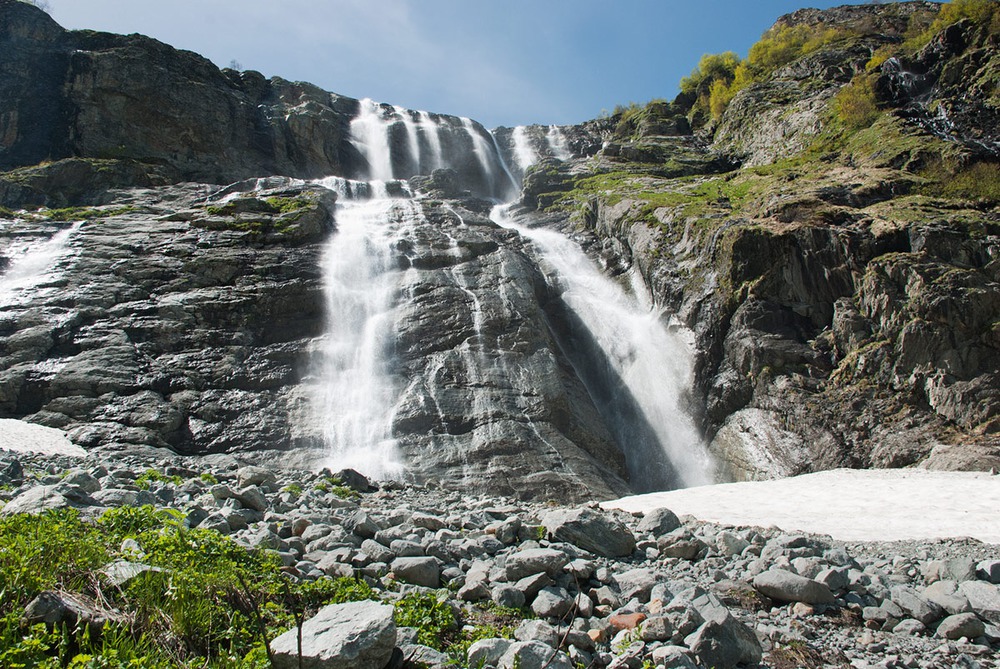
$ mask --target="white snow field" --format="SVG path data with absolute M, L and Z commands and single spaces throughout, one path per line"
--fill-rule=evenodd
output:
M 665 507 L 680 516 L 690 515 L 700 520 L 742 526 L 775 526 L 784 530 L 825 534 L 843 541 L 886 541 L 970 537 L 992 544 L 1000 544 L 1000 476 L 976 472 L 947 472 L 916 469 L 868 470 L 838 469 L 777 480 L 720 484 L 632 496 L 606 502 L 601 506 L 633 512 Z
M 14 419 L 0 419 L 0 450 L 25 453 L 34 453 L 54 455 L 86 456 L 86 450 L 73 444 L 62 430 L 47 427 Z

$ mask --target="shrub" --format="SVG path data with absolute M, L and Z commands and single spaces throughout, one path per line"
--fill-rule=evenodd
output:
M 863 74 L 855 77 L 851 82 L 840 89 L 833 99 L 832 108 L 839 121 L 850 129 L 860 129 L 870 126 L 878 116 L 880 112 L 877 106 L 874 86 L 875 78 L 871 75 Z

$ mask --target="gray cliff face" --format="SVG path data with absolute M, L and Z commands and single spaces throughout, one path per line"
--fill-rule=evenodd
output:
M 149 181 L 192 181 L 223 184 L 251 177 L 278 175 L 309 179 L 334 175 L 361 179 L 373 176 L 367 159 L 350 140 L 350 123 L 359 113 L 359 101 L 327 92 L 307 83 L 265 78 L 259 72 L 221 70 L 205 58 L 140 35 L 123 36 L 89 31 L 65 31 L 41 10 L 17 0 L 1 0 L 0 45 L 5 54 L 0 75 L 0 169 L 6 170 L 69 158 L 123 161 L 141 168 L 127 182 L 120 174 L 115 184 L 149 185 Z M 415 113 L 382 105 L 394 159 L 392 178 L 405 179 L 436 167 L 452 167 L 459 173 L 463 188 L 489 196 L 500 196 L 473 152 L 473 134 L 492 142 L 488 132 L 477 123 L 449 116 L 428 115 L 441 149 L 440 165 L 422 165 L 407 159 L 408 123 L 416 122 Z M 49 204 L 43 192 L 35 191 L 33 199 L 22 188 L 13 193 L 9 183 L 0 183 L 4 205 Z M 93 199 L 67 197 L 54 205 L 79 204 Z M 418 141 L 428 150 L 426 133 Z
M 323 308 L 316 259 L 321 241 L 329 229 L 330 200 L 324 191 L 291 192 L 313 202 L 297 220 L 284 226 L 279 217 L 253 213 L 254 220 L 276 220 L 283 231 L 270 233 L 244 228 L 237 219 L 207 216 L 203 207 L 187 210 L 210 194 L 210 187 L 193 185 L 120 193 L 114 209 L 93 211 L 72 231 L 65 252 L 54 259 L 56 273 L 39 289 L 25 291 L 22 300 L 4 294 L 2 360 L 0 412 L 68 430 L 75 442 L 87 447 L 153 446 L 188 453 L 255 450 L 265 444 L 293 444 L 295 439 L 287 418 L 301 402 L 295 383 L 302 376 L 301 352 L 318 333 Z M 5 243 L 22 242 L 34 234 L 51 235 L 53 225 L 42 219 L 5 228 Z

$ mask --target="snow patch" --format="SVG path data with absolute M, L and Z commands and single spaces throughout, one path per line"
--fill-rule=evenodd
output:
M 971 537 L 987 543 L 1000 544 L 1000 476 L 976 472 L 949 472 L 914 469 L 872 470 L 838 469 L 776 480 L 720 484 L 633 496 L 602 503 L 602 507 L 645 512 L 664 506 L 679 515 L 690 515 L 704 521 L 745 526 L 775 526 L 786 531 L 800 531 L 827 535 L 844 541 L 879 541 Z
M 85 456 L 87 452 L 83 448 L 73 444 L 62 430 L 51 428 L 14 419 L 0 419 L 0 450 L 4 450 L 22 453 L 35 453 L 49 455 Z

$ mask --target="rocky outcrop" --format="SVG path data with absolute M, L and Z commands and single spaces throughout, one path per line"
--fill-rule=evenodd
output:
M 0 46 L 6 55 L 0 67 L 0 172 L 68 158 L 84 158 L 94 166 L 96 161 L 124 161 L 129 168 L 115 167 L 114 186 L 145 186 L 155 182 L 191 181 L 224 184 L 247 178 L 274 175 L 305 178 L 332 176 L 368 178 L 372 168 L 367 157 L 350 141 L 350 123 L 360 112 L 360 101 L 321 90 L 310 84 L 265 77 L 256 71 L 221 70 L 205 58 L 140 35 L 125 36 L 89 31 L 65 31 L 40 9 L 19 0 L 1 0 Z M 494 175 L 485 173 L 475 143 L 493 141 L 478 122 L 434 114 L 421 119 L 416 112 L 381 104 L 375 107 L 390 130 L 389 145 L 393 150 L 392 176 L 403 179 L 439 166 L 456 168 L 465 187 L 484 195 L 504 195 L 491 189 Z M 28 184 L 26 193 L 15 192 L 0 179 L 0 203 L 6 206 L 38 205 L 39 193 L 51 193 Z M 40 202 L 51 206 L 94 202 L 54 193 Z M 437 162 L 416 160 L 422 149 L 425 156 L 435 151 Z M 415 132 L 420 146 L 410 145 Z
M 995 123 L 979 124 L 988 94 L 958 90 L 945 73 L 960 69 L 976 82 L 992 76 L 995 50 L 987 30 L 964 21 L 944 30 L 906 66 L 927 72 L 924 88 L 880 103 L 891 107 L 840 147 L 828 139 L 822 156 L 812 143 L 831 117 L 830 99 L 863 68 L 875 49 L 896 39 L 912 16 L 929 25 L 927 3 L 904 3 L 887 12 L 868 7 L 796 12 L 777 23 L 857 31 L 857 37 L 808 54 L 739 93 L 714 129 L 712 150 L 687 138 L 690 172 L 701 178 L 673 180 L 665 158 L 644 165 L 610 143 L 591 160 L 567 165 L 546 162 L 527 175 L 522 200 L 530 220 L 565 230 L 587 228 L 584 243 L 592 257 L 614 274 L 638 268 L 656 300 L 696 331 L 702 421 L 725 477 L 750 478 L 788 475 L 838 466 L 899 467 L 923 462 L 934 467 L 990 469 L 1000 461 L 996 419 L 1000 406 L 996 392 L 1000 348 L 993 332 L 1000 309 L 995 259 L 1000 222 L 994 198 L 972 199 L 947 194 L 948 172 L 984 159 L 996 165 Z M 677 138 L 633 130 L 629 143 L 659 146 L 665 156 L 676 155 Z M 927 110 L 935 105 L 981 112 L 956 115 L 947 132 L 931 123 Z M 877 91 L 899 79 L 891 62 L 875 74 Z M 717 152 L 763 169 L 728 171 Z M 953 166 L 936 173 L 926 170 L 935 155 Z M 983 167 L 985 184 L 995 183 L 996 174 Z M 876 34 L 866 33 L 872 24 L 885 27 Z
M 333 194 L 323 189 L 281 186 L 259 192 L 260 199 L 235 197 L 220 205 L 212 187 L 191 185 L 119 194 L 114 208 L 82 210 L 61 263 L 72 268 L 45 290 L 32 290 L 23 299 L 4 293 L 0 410 L 6 416 L 31 416 L 35 422 L 68 430 L 77 445 L 116 448 L 143 446 L 203 453 L 257 448 L 262 444 L 294 444 L 289 417 L 303 401 L 294 384 L 302 376 L 302 352 L 321 329 L 323 302 L 318 280 L 317 255 L 330 228 Z M 30 227 L 43 238 L 60 224 L 39 216 L 20 224 L 17 239 L 26 241 Z M 296 206 L 290 213 L 268 211 L 267 197 Z

